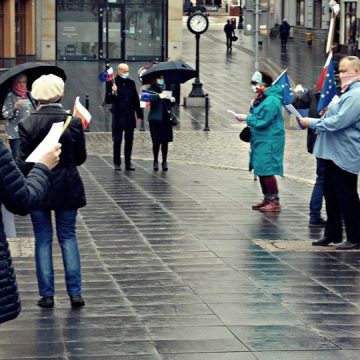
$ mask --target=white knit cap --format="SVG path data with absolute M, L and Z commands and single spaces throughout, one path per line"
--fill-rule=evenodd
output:
M 53 103 L 59 101 L 62 97 L 64 93 L 64 83 L 63 79 L 53 74 L 49 74 L 47 75 L 43 75 L 41 76 L 33 82 L 32 87 L 31 94 L 33 98 L 41 103 Z

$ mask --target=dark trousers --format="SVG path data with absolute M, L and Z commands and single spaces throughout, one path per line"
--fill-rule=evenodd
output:
M 124 132 L 124 136 L 125 140 L 124 153 L 125 163 L 126 165 L 130 165 L 131 161 L 131 156 L 133 143 L 134 133 L 134 128 L 127 128 L 123 129 L 120 129 L 117 131 L 115 136 L 113 136 L 113 164 L 117 166 L 120 166 L 121 162 L 121 146 L 123 135 Z
M 326 203 L 327 220 L 325 230 L 325 237 L 337 241 L 342 240 L 342 220 L 344 221 L 347 241 L 354 243 L 360 243 L 360 203 L 359 196 L 357 192 L 357 185 L 358 175 L 350 173 L 340 168 L 331 161 L 329 160 L 324 160 L 325 164 L 324 195 Z
M 228 35 L 226 38 L 227 49 L 231 49 L 232 47 L 232 35 L 229 37 Z

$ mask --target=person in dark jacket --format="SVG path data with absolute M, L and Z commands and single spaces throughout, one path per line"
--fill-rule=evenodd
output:
M 50 170 L 58 164 L 61 150 L 59 144 L 43 156 L 33 167 L 26 179 L 17 168 L 10 152 L 5 145 L 0 139 L 0 202 L 5 205 L 7 209 L 14 213 L 25 215 L 40 204 L 50 186 L 52 174 Z M 12 264 L 11 254 L 4 230 L 1 212 L 0 213 L 0 324 L 18 317 L 21 310 L 21 305 L 19 296 L 14 268 Z
M 121 144 L 124 133 L 125 141 L 124 153 L 125 161 L 125 170 L 130 171 L 134 171 L 135 169 L 131 162 L 131 157 L 134 135 L 134 130 L 137 124 L 135 113 L 138 120 L 143 122 L 143 111 L 140 106 L 139 96 L 136 87 L 135 82 L 129 78 L 129 68 L 127 64 L 122 63 L 118 65 L 118 73 L 112 86 L 110 91 L 106 94 L 106 103 L 112 103 L 112 127 L 113 149 L 113 162 L 115 171 L 121 171 Z
M 284 18 L 282 23 L 279 28 L 279 32 L 281 41 L 282 50 L 286 50 L 286 47 L 290 32 L 290 26 L 286 18 Z
M 31 214 L 35 238 L 35 255 L 36 269 L 40 299 L 37 304 L 41 307 L 53 308 L 54 304 L 54 273 L 52 257 L 52 238 L 53 232 L 50 212 L 54 209 L 56 222 L 56 231 L 62 254 L 67 292 L 69 296 L 72 307 L 80 307 L 84 305 L 84 301 L 82 297 L 80 256 L 76 236 L 76 218 L 78 209 L 86 205 L 86 201 L 84 187 L 77 167 L 84 163 L 86 159 L 85 139 L 82 124 L 80 119 L 69 116 L 60 103 L 64 92 L 64 82 L 60 77 L 51 74 L 41 76 L 32 84 L 32 95 L 39 103 L 38 109 L 25 120 L 19 123 L 19 130 L 21 142 L 17 162 L 25 176 L 33 166 L 25 161 L 29 155 L 46 136 L 53 124 L 61 122 L 65 122 L 69 124 L 61 136 L 59 141 L 62 145 L 62 156 L 58 166 L 53 170 L 54 178 L 52 185 L 44 200 Z
M 316 179 L 311 196 L 309 208 L 310 208 L 310 212 L 309 227 L 321 227 L 325 226 L 325 221 L 321 216 L 321 212 L 323 201 L 324 191 L 324 187 L 325 165 L 324 160 L 320 158 L 316 158 Z M 308 116 L 312 118 L 320 118 L 322 114 L 317 111 L 317 107 L 320 97 L 320 92 L 315 88 L 308 90 L 299 85 L 296 85 L 292 104 L 298 109 L 302 116 Z M 316 139 L 317 136 L 315 130 L 308 128 L 307 139 L 307 151 L 312 154 Z
M 170 92 L 165 91 L 165 84 L 163 75 L 159 75 L 149 89 L 151 93 L 149 97 L 150 105 L 150 111 L 148 117 L 153 148 L 153 170 L 157 172 L 159 168 L 158 157 L 161 146 L 162 158 L 162 170 L 167 172 L 168 168 L 167 160 L 168 150 L 168 143 L 173 141 L 173 134 L 172 123 L 170 120 L 170 110 L 176 99 L 170 95 Z
M 226 42 L 227 50 L 230 51 L 232 50 L 232 37 L 235 36 L 235 32 L 233 27 L 229 19 L 228 18 L 227 22 L 224 27 L 224 31 L 226 35 Z

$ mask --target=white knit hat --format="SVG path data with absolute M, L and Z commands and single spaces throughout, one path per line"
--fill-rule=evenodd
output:
M 47 75 L 43 75 L 41 76 L 33 82 L 32 87 L 31 94 L 33 98 L 41 103 L 51 103 L 58 102 L 62 97 L 64 93 L 64 83 L 63 79 L 53 74 L 49 74 Z

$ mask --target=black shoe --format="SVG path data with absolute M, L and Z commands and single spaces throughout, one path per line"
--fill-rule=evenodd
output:
M 162 162 L 162 169 L 163 171 L 167 171 L 168 169 L 167 162 Z
M 324 219 L 320 218 L 317 219 L 313 220 L 310 220 L 309 223 L 309 227 L 324 227 L 326 225 L 326 221 Z
M 360 243 L 354 243 L 346 241 L 347 242 L 342 242 L 338 247 L 337 245 L 336 250 L 347 250 L 360 248 Z
M 341 243 L 341 240 L 339 240 L 335 241 L 326 237 L 323 238 L 319 240 L 311 242 L 313 246 L 327 246 L 332 243 L 337 244 L 337 243 Z
M 127 164 L 125 170 L 128 171 L 135 171 L 135 169 L 130 163 L 128 166 Z
M 39 307 L 46 308 L 53 308 L 54 306 L 54 297 L 52 296 L 45 296 L 38 300 L 37 304 Z
M 121 169 L 120 165 L 114 165 L 114 171 L 121 171 Z
M 85 302 L 81 295 L 73 295 L 75 296 L 70 296 L 70 300 L 72 308 L 79 308 L 84 306 L 85 304 Z
M 153 164 L 153 169 L 154 171 L 158 171 L 159 170 L 159 166 L 158 161 L 154 161 Z

